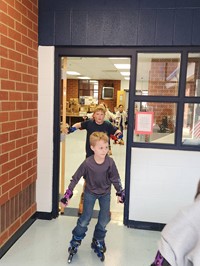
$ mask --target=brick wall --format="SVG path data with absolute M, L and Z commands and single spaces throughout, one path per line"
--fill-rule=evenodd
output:
M 4 245 L 10 238 L 36 211 L 35 192 L 36 173 L 37 163 L 37 103 L 38 93 L 37 89 L 38 77 L 37 75 L 38 69 L 37 53 L 38 49 L 38 0 L 1 0 L 1 21 L 0 56 L 0 159 L 0 240 L 0 247 Z

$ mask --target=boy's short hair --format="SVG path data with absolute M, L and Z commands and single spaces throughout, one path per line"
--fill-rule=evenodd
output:
M 106 110 L 103 105 L 97 105 L 99 106 L 95 106 L 97 107 L 95 108 L 93 113 L 95 113 L 99 111 L 102 111 L 105 115 L 106 111 Z
M 93 132 L 90 136 L 90 144 L 91 146 L 95 146 L 97 141 L 103 140 L 105 143 L 108 143 L 109 139 L 106 133 L 102 132 Z

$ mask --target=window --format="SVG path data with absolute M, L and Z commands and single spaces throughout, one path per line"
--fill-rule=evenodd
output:
M 200 148 L 200 53 L 184 53 L 184 61 L 182 53 L 137 53 L 137 59 L 136 82 L 134 101 L 135 110 L 134 111 L 134 124 L 133 143 L 167 144 L 182 147 L 191 147 L 192 145 Z M 182 61 L 186 62 L 182 67 Z M 185 75 L 181 76 L 181 70 Z M 182 80 L 180 83 L 180 76 Z
M 94 80 L 79 80 L 78 90 L 79 94 L 79 99 L 80 103 L 86 104 L 87 104 L 87 101 L 89 101 L 89 103 L 98 103 L 98 81 Z M 86 100 L 86 103 L 85 102 Z

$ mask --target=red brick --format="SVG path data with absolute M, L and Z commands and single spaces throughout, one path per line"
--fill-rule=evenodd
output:
M 19 12 L 11 6 L 8 6 L 8 12 L 11 17 L 20 22 L 21 22 L 21 18 L 22 16 L 20 12 Z
M 25 46 L 25 45 L 20 43 L 16 43 L 16 50 L 22 54 L 27 54 L 28 50 L 27 46 Z
M 1 155 L 3 154 L 0 155 L 0 159 L 1 165 L 7 162 L 8 162 L 8 153 L 4 153 L 6 154 Z
M 9 92 L 9 99 L 12 101 L 18 101 L 22 100 L 22 93 L 20 92 L 11 92 L 13 91 Z
M 15 182 L 15 180 L 13 179 L 11 180 L 10 180 L 4 184 L 2 186 L 2 190 L 3 194 L 10 190 L 12 188 L 16 185 Z
M 27 108 L 27 102 L 21 102 L 23 101 L 19 102 L 16 102 L 16 110 L 26 110 Z
M 8 182 L 9 178 L 9 175 L 7 171 L 6 173 L 2 174 L 1 173 L 0 184 L 1 185 L 5 183 Z M 1 204 L 0 203 L 0 205 L 1 205 Z
M 23 35 L 27 35 L 27 33 L 28 31 L 26 26 L 22 25 L 22 23 L 16 22 L 16 31 L 22 34 Z M 23 44 L 23 40 L 22 38 L 22 42 Z
M 13 122 L 6 122 L 2 123 L 2 132 L 8 132 L 14 130 L 15 130 L 15 123 Z
M 21 54 L 19 52 L 10 50 L 9 53 L 9 58 L 12 60 L 19 62 L 21 62 L 22 58 Z
M 22 147 L 23 149 L 23 146 L 27 145 L 27 138 L 21 138 L 23 139 L 16 140 L 16 148 Z
M 7 47 L 2 47 L 1 45 L 0 53 L 0 57 L 4 58 L 2 57 L 8 57 L 8 51 Z
M 9 191 L 9 197 L 11 198 L 18 194 L 19 194 L 19 193 L 21 190 L 21 184 L 19 184 L 17 185 L 11 189 Z
M 23 181 L 27 179 L 27 172 L 23 173 L 25 172 L 22 173 L 16 177 L 16 184 L 22 183 Z
M 2 153 L 6 153 L 10 151 L 15 149 L 15 141 L 11 141 L 13 142 L 9 142 L 2 144 Z
M 8 70 L 6 69 L 1 69 L 0 74 L 0 78 L 3 79 L 8 79 Z
M 13 140 L 21 138 L 22 135 L 22 131 L 21 130 L 17 130 L 13 132 L 10 132 L 10 140 Z
M 9 113 L 10 122 L 11 121 L 21 120 L 22 118 L 22 112 L 20 111 L 13 111 Z
M 21 174 L 21 166 L 18 167 L 9 172 L 9 178 L 10 180 L 16 177 Z M 17 184 L 16 181 L 15 184 Z
M 22 121 L 17 121 L 16 124 L 16 129 L 22 128 L 20 129 L 25 128 L 27 127 L 27 120 L 20 120 Z
M 11 37 L 9 38 L 14 39 L 16 41 L 21 42 L 21 34 L 17 32 L 17 31 L 10 28 L 8 28 L 8 35 L 7 33 L 8 37 Z
M 0 143 L 2 144 L 6 142 L 8 142 L 9 137 L 8 133 L 7 133 L 2 134 L 1 132 L 0 137 Z
M 2 12 L 1 13 L 1 23 L 2 23 L 12 28 L 14 28 L 14 19 L 10 16 L 9 16 L 6 14 Z
M 16 90 L 19 91 L 27 91 L 27 84 L 23 83 L 20 83 L 16 82 Z
M 3 101 L 7 101 L 8 99 L 8 92 L 6 91 L 0 90 L 0 100 Z
M 14 90 L 15 88 L 15 83 L 13 81 L 5 80 L 1 80 L 1 89 L 4 90 Z
M 10 160 L 18 158 L 20 155 L 21 157 L 22 151 L 21 147 L 12 151 L 10 151 L 9 156 Z
M 15 69 L 15 65 L 14 61 L 8 60 L 10 59 L 2 58 L 1 60 L 1 64 L 2 68 L 11 69 L 9 70 L 14 70 Z
M 16 159 L 16 166 L 22 165 L 21 166 L 26 163 L 27 159 L 27 155 L 25 154 L 26 155 L 22 154 L 23 155 L 17 158 Z M 22 171 L 24 172 L 23 168 Z
M 6 112 L 0 112 L 0 122 L 4 122 L 8 121 L 8 113 Z
M 14 49 L 15 47 L 15 43 L 12 39 L 7 37 L 3 35 L 1 37 L 1 45 L 6 47 L 9 48 Z
M 21 81 L 21 78 L 22 74 L 16 71 L 11 71 L 10 69 L 9 74 L 9 78 L 12 80 L 17 81 Z
M 32 112 L 33 111 L 23 111 L 23 119 L 25 119 L 33 117 Z

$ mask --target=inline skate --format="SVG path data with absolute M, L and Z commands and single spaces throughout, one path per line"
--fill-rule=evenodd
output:
M 104 253 L 106 252 L 106 248 L 105 243 L 103 240 L 97 240 L 93 238 L 91 245 L 91 247 L 100 259 L 103 262 L 105 258 L 105 257 Z
M 70 245 L 68 249 L 69 256 L 68 257 L 68 263 L 70 264 L 72 262 L 73 256 L 77 253 L 78 249 L 78 248 L 81 244 L 81 239 L 75 236 L 73 236 L 71 242 L 70 240 Z

